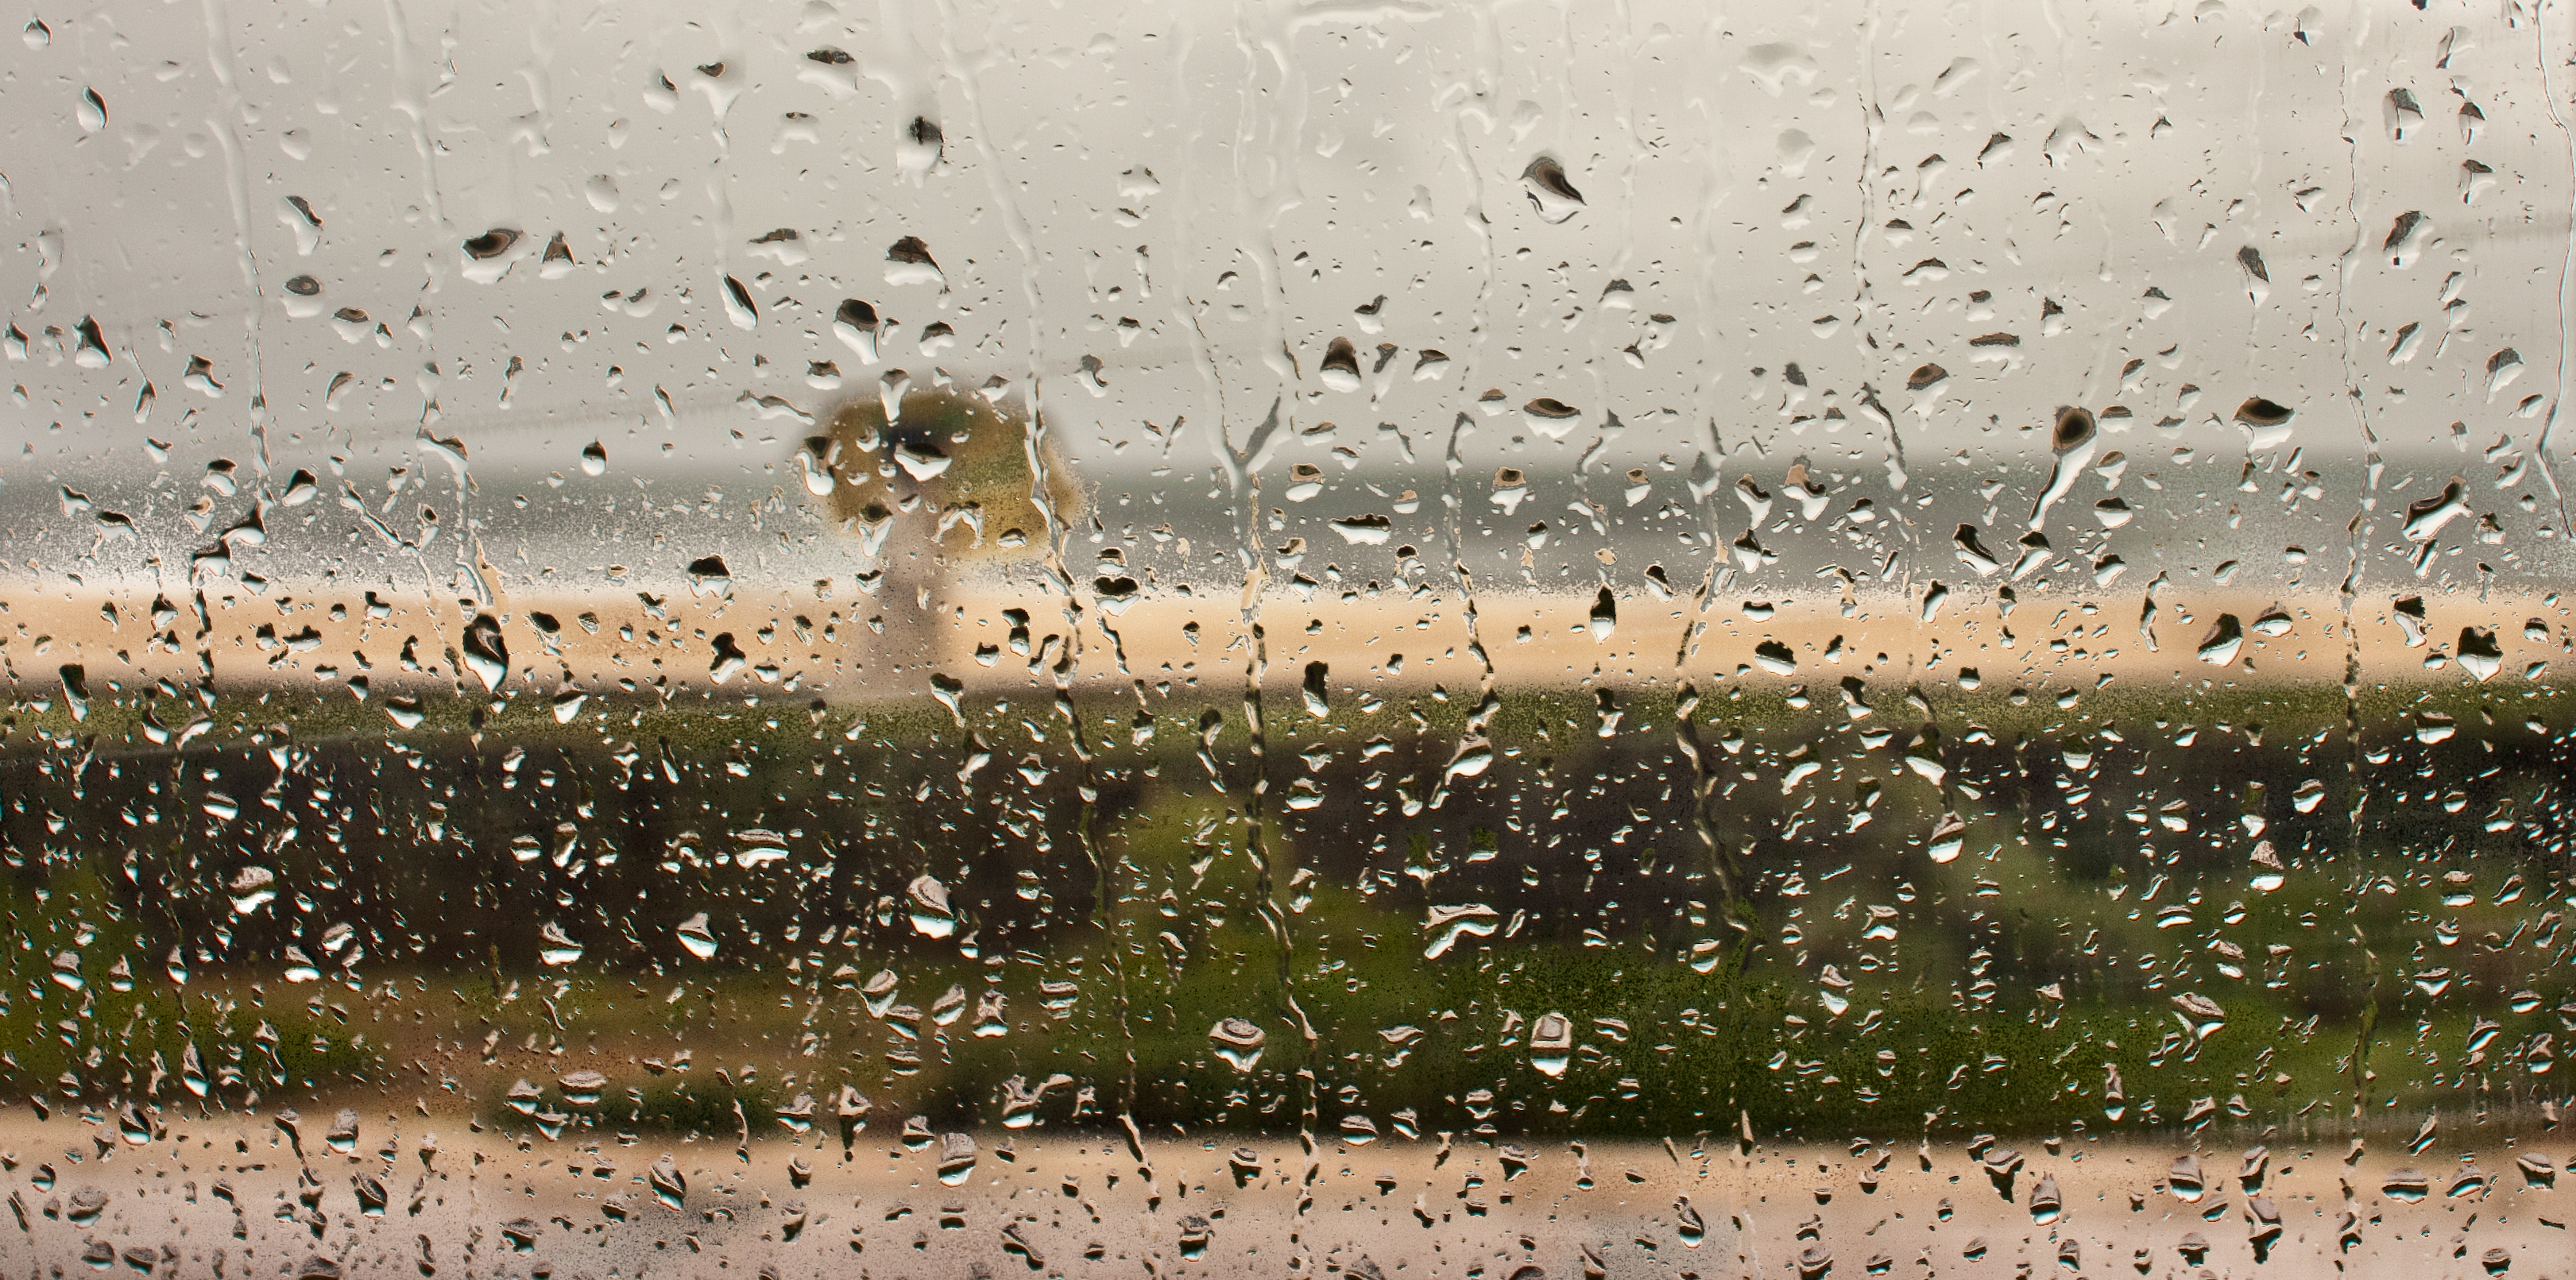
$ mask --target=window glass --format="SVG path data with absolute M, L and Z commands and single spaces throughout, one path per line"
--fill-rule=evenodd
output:
M 2563 404 L 2570 374 L 2571 19 L 2530 1 L 2269 10 L 2247 5 L 1618 5 L 342 4 L 39 6 L 0 57 L 0 380 L 0 889 L 15 938 L 0 991 L 0 1258 L 155 1275 L 710 1275 L 1836 1276 L 2562 1268 L 2572 970 Z

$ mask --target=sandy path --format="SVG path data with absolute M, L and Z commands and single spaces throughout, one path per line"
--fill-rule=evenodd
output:
M 1609 1276 L 1796 1276 L 1828 1257 L 1832 1276 L 1865 1276 L 1882 1257 L 1891 1276 L 2200 1275 L 2180 1250 L 2197 1233 L 2210 1275 L 2256 1275 L 2239 1142 L 2203 1145 L 2210 1192 L 2186 1203 L 2161 1185 L 2182 1144 L 2122 1141 L 2024 1147 L 2011 1199 L 1953 1143 L 1920 1156 L 1915 1148 L 1721 1145 L 1533 1142 L 1529 1167 L 1509 1177 L 1499 1147 L 1386 1139 L 1358 1148 L 1325 1141 L 1309 1174 L 1293 1138 L 1252 1139 L 1259 1160 L 1240 1186 L 1229 1163 L 1240 1138 L 1148 1140 L 1149 1178 L 1112 1138 L 1038 1130 L 975 1135 L 976 1162 L 955 1187 L 939 1181 L 940 1143 L 912 1152 L 872 1127 L 847 1163 L 823 1132 L 758 1141 L 745 1156 L 728 1140 L 619 1142 L 575 1127 L 559 1142 L 468 1132 L 458 1117 L 366 1116 L 352 1155 L 322 1149 L 323 1115 L 301 1122 L 322 1231 L 297 1195 L 300 1164 L 269 1116 L 175 1117 L 148 1147 L 66 1116 L 40 1124 L 14 1108 L 0 1135 L 17 1160 L 0 1180 L 26 1212 L 25 1231 L 0 1222 L 0 1267 L 69 1263 L 98 1239 L 167 1275 L 288 1275 L 311 1254 L 337 1261 L 351 1275 L 457 1276 L 686 1276 L 970 1276 L 979 1263 L 996 1276 L 1288 1276 L 1352 1270 L 1364 1255 L 1387 1277 L 1509 1276 L 1534 1263 L 1556 1278 L 1585 1275 L 1587 1257 Z M 2576 1248 L 2565 1226 L 2576 1190 L 2527 1186 L 2502 1135 L 2479 1133 L 2473 1165 L 2490 1177 L 2485 1189 L 2443 1196 L 2468 1154 L 2448 1140 L 2415 1157 L 2388 1143 L 2347 1167 L 2341 1142 L 2275 1142 L 2261 1194 L 2277 1209 L 2282 1231 L 2261 1274 L 2474 1277 L 2487 1250 L 2501 1249 L 2514 1277 L 2567 1276 Z M 2411 1204 L 2381 1194 L 2390 1171 L 2403 1163 L 2432 1176 L 2431 1198 Z M 686 1185 L 680 1209 L 658 1204 L 646 1173 L 666 1152 Z M 376 1175 L 389 1191 L 384 1217 L 362 1215 L 352 1177 Z M 84 1224 L 66 1219 L 79 1187 L 107 1192 L 104 1213 Z M 2045 1222 L 2029 1206 L 2042 1177 L 2053 1178 L 2064 1211 Z M 2349 1203 L 2361 1219 L 2357 1242 L 2340 1251 L 2335 1220 Z M 811 1184 L 796 1187 L 791 1159 L 810 1165 Z M 1706 1231 L 1686 1231 L 1682 1197 Z M 50 1191 L 35 1184 L 44 1165 L 59 1178 Z

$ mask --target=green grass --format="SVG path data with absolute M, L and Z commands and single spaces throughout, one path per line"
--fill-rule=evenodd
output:
M 142 708 L 100 700 L 85 724 L 22 708 L 5 743 L 8 954 L 0 1087 L 68 1106 L 195 1105 L 178 1080 L 183 1044 L 240 1073 L 214 1104 L 379 1094 L 525 1126 L 500 1095 L 582 1064 L 610 1074 L 609 1096 L 574 1122 L 701 1133 L 771 1132 L 787 1098 L 857 1085 L 881 1110 L 955 1125 L 999 1123 L 1003 1082 L 1069 1076 L 1037 1109 L 1044 1121 L 1280 1130 L 1357 1113 L 1424 1131 L 1569 1133 L 2033 1131 L 2174 1124 L 2206 1098 L 2229 1124 L 2350 1125 L 2364 1022 L 2367 1123 L 2410 1125 L 2426 1111 L 2526 1106 L 2553 1082 L 2506 1058 L 2575 999 L 2566 949 L 2536 950 L 2544 913 L 2570 910 L 2568 842 L 2553 807 L 2564 698 L 2458 688 L 2365 690 L 2359 773 L 2340 690 L 2297 687 L 2150 692 L 2110 686 L 2076 702 L 1926 688 L 1955 785 L 1945 793 L 1894 769 L 1905 738 L 1869 752 L 1831 693 L 1802 711 L 1763 691 L 1708 692 L 1697 716 L 1719 794 L 1707 810 L 1741 897 L 1706 877 L 1667 693 L 1622 694 L 1622 734 L 1599 739 L 1590 693 L 1507 695 L 1490 726 L 1504 758 L 1416 816 L 1392 803 L 1404 774 L 1426 795 L 1474 707 L 1471 693 L 1318 720 L 1271 706 L 1268 795 L 1254 801 L 1238 690 L 1155 703 L 1157 738 L 1139 751 L 1092 722 L 1135 704 L 1083 696 L 1097 803 L 1072 794 L 1084 772 L 1042 704 L 968 707 L 996 756 L 961 797 L 962 730 L 923 698 L 857 705 L 594 702 L 596 714 L 558 726 L 539 701 L 427 700 L 421 727 L 397 735 L 374 703 L 227 699 L 223 721 L 179 759 L 135 736 Z M 963 1017 L 908 1041 L 862 1010 L 855 986 L 884 967 L 923 1010 L 953 984 L 967 994 Z M 2253 890 L 2233 808 L 2249 780 L 2264 781 L 2289 884 Z M 282 980 L 286 945 L 314 954 L 340 921 L 361 927 L 363 988 Z M 903 886 L 939 874 L 964 911 L 958 937 L 935 942 L 905 924 Z M 800 831 L 792 859 L 753 874 L 712 861 L 736 826 Z M 1490 901 L 1499 931 L 1425 958 L 1430 905 Z M 1528 1024 L 1546 1012 L 1572 1018 L 1579 1046 L 1559 1077 L 1530 1062 Z M 1207 1029 L 1229 1015 L 1259 1022 L 1269 1041 L 1248 1074 L 1215 1056 Z M 2218 998 L 2229 1017 L 2198 1049 L 2165 1045 L 2184 991 Z M 582 831 L 579 871 L 510 856 L 513 835 L 551 836 L 560 821 Z M 276 870 L 280 900 L 240 916 L 223 885 L 244 864 Z M 1301 751 L 1328 748 L 1323 808 L 1286 810 Z M 726 941 L 712 962 L 680 953 L 670 928 L 704 909 Z M 1961 858 L 1932 864 L 1924 838 L 1946 807 L 1972 820 Z M 586 955 L 561 970 L 537 962 L 539 923 L 572 927 Z M 312 756 L 265 807 L 276 725 Z M 1221 711 L 1219 786 L 1195 758 L 1199 711 Z M 1785 753 L 1803 745 L 1832 768 L 1781 796 Z M 2428 747 L 2408 733 L 2418 711 L 2451 713 L 2459 737 Z M 984 991 L 1007 999 L 1006 1034 L 971 1034 Z M 81 992 L 49 976 L 84 924 Z M 2171 797 L 2192 800 L 2191 832 L 2163 833 L 2153 815 Z M 2473 1018 L 2502 1024 L 2484 1064 L 2465 1061 Z M 1863 729 L 1916 723 L 1894 690 Z M 2472 902 L 2445 906 L 2441 872 L 2472 872 Z M 1824 1005 L 1826 966 L 1854 982 L 1839 1016 Z M 1894 940 L 1864 937 L 1873 904 L 1897 908 Z M 2215 972 L 2218 937 L 2246 952 L 2241 980 Z M 2410 798 L 2455 786 L 2471 795 L 2458 815 Z M 2480 821 L 2506 799 L 2524 825 L 2493 834 Z M 1053 771 L 1035 786 L 1009 772 L 1031 750 Z M 1054 1017 L 1041 982 L 1073 983 L 1073 1007 Z M 198 801 L 220 787 L 241 814 L 214 820 Z M 2308 777 L 2326 789 L 2309 815 L 2287 802 Z M 2128 1096 L 2115 1122 L 2102 1093 L 2114 1065 Z M 192 957 L 185 987 L 162 973 L 172 945 Z M 1884 788 L 1862 827 L 1847 829 L 1870 781 Z M 2434 967 L 2455 974 L 2439 998 L 2413 984 Z M 2087 743 L 2096 761 L 2078 776 L 2057 757 Z M 135 969 L 130 993 L 105 977 L 118 956 Z M 1396 751 L 1363 761 L 1358 745 L 1382 734 Z M 2353 787 L 2370 792 L 2355 843 Z M 1244 818 L 1265 824 L 1256 863 Z

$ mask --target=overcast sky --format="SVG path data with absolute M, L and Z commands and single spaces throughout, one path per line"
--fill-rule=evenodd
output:
M 1345 507 L 1377 490 L 1439 492 L 1452 439 L 1479 500 L 1499 464 L 1565 480 L 1646 466 L 1674 492 L 1700 453 L 1773 486 L 1797 457 L 1870 493 L 2003 480 L 1999 508 L 2027 515 L 2051 473 L 2047 426 L 2059 404 L 2109 410 L 2100 447 L 2179 474 L 2192 494 L 2232 492 L 2243 463 L 2327 469 L 2337 492 L 2294 517 L 2340 538 L 2374 437 L 2396 483 L 2465 473 L 2514 534 L 2557 520 L 2556 496 L 2530 455 L 2562 386 L 2570 160 L 2540 73 L 2570 41 L 2493 10 L 2454 20 L 2373 6 L 2287 17 L 2233 5 L 2098 5 L 2083 19 L 2024 4 L 1761 6 L 1712 18 L 1707 7 L 812 4 L 224 4 L 51 13 L 5 49 L 9 252 L 0 262 L 20 404 L 6 419 L 0 501 L 50 520 L 59 487 L 169 523 L 205 465 L 222 457 L 278 494 L 297 469 L 381 501 L 402 467 L 452 486 L 418 433 L 460 441 L 487 504 L 547 482 L 768 492 L 810 417 L 894 371 L 1040 401 L 1075 470 L 1117 492 L 1195 486 L 1278 405 L 1288 441 L 1265 460 L 1269 492 L 1301 461 L 1322 466 Z M 874 364 L 832 324 L 847 299 L 881 318 Z M 2294 414 L 2259 435 L 2232 418 L 2254 396 Z M 1334 339 L 1350 340 L 1357 378 L 1329 367 Z M 596 439 L 609 474 L 579 468 Z

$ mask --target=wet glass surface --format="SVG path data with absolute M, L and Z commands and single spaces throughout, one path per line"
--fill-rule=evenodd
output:
M 2561 413 L 2569 382 L 2574 18 L 2534 3 L 2267 12 L 2241 6 L 965 6 L 232 4 L 38 10 L 0 60 L 6 436 L 0 440 L 0 880 L 17 940 L 0 993 L 0 1261 L 46 1275 L 931 1275 L 1648 1276 L 2565 1271 L 2563 1040 L 2576 1033 Z

